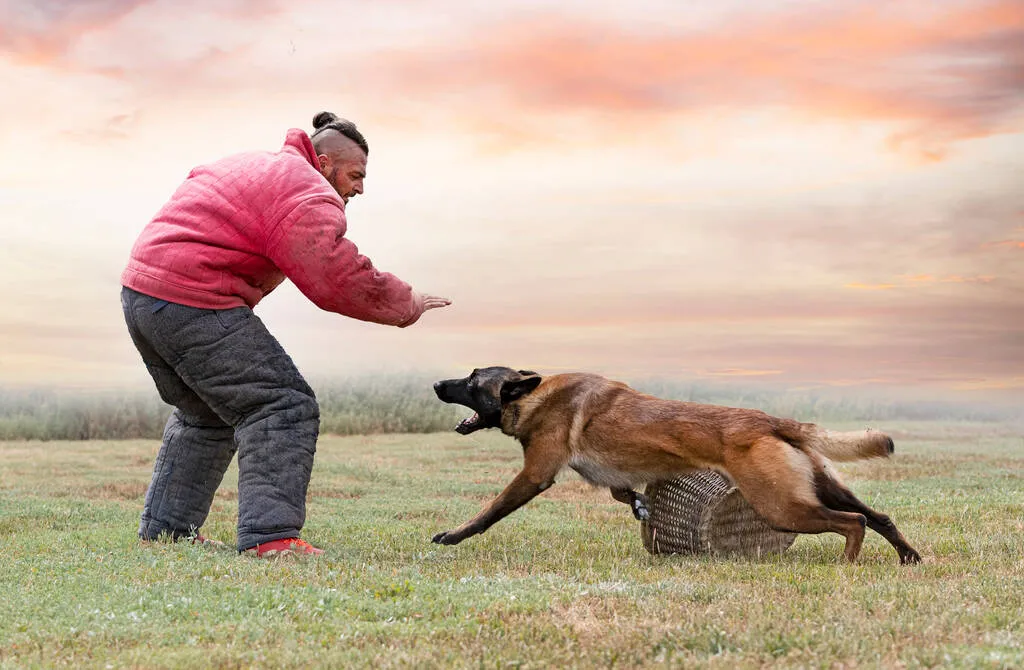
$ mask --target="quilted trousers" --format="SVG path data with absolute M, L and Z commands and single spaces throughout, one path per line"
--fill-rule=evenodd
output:
M 175 408 L 167 422 L 144 504 L 138 533 L 143 540 L 169 535 L 175 538 L 192 534 L 205 523 L 215 494 L 233 457 L 238 454 L 238 551 L 277 539 L 298 537 L 305 520 L 305 503 L 319 429 L 319 408 L 313 392 L 282 347 L 248 306 L 214 311 L 169 303 L 123 287 L 122 305 L 129 332 L 163 400 Z

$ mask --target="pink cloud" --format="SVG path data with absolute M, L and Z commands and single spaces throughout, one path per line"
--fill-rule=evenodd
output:
M 869 284 L 867 283 L 854 282 L 845 284 L 844 287 L 859 290 L 885 291 L 897 288 L 896 284 L 887 283 Z
M 673 115 L 726 109 L 779 108 L 820 118 L 899 124 L 889 141 L 891 149 L 913 152 L 924 160 L 942 160 L 952 142 L 1020 129 L 1024 122 L 1024 5 L 1006 0 L 968 5 L 840 5 L 796 15 L 780 11 L 776 16 L 731 21 L 712 32 L 647 34 L 574 16 L 549 15 L 511 21 L 423 52 L 396 52 L 377 61 L 377 71 L 397 91 L 435 98 L 445 96 L 462 101 L 470 123 L 501 131 L 501 112 L 509 106 L 555 115 L 568 112 L 593 113 L 605 121 L 602 131 Z
M 732 368 L 714 369 L 701 371 L 703 375 L 711 377 L 755 377 L 781 375 L 785 371 L 777 369 L 754 369 Z
M 0 53 L 7 53 L 13 62 L 33 66 L 44 66 L 118 77 L 134 66 L 133 54 L 119 50 L 125 65 L 93 67 L 76 61 L 72 53 L 74 47 L 91 34 L 113 29 L 130 14 L 144 8 L 154 7 L 161 11 L 177 12 L 183 14 L 210 14 L 226 21 L 244 18 L 248 20 L 272 18 L 283 10 L 279 0 L 220 0 L 210 3 L 201 3 L 194 0 L 182 0 L 174 3 L 163 0 L 91 0 L 87 2 L 6 3 L 0 7 Z M 181 63 L 195 77 L 201 75 L 203 67 L 212 64 L 205 61 Z M 216 48 L 210 48 L 206 54 L 207 59 L 227 55 Z M 168 39 L 187 40 L 187 35 L 168 35 Z
M 0 11 L 0 51 L 10 54 L 16 62 L 34 65 L 52 65 L 64 58 L 69 48 L 83 35 L 115 23 L 141 5 L 147 4 L 147 0 L 100 0 L 89 2 L 6 3 Z
M 483 139 L 494 149 L 563 140 L 575 134 L 609 138 L 655 132 L 660 123 L 692 114 L 718 115 L 761 110 L 784 111 L 798 118 L 880 123 L 890 128 L 887 147 L 927 162 L 943 160 L 954 142 L 1024 129 L 1024 5 L 1014 0 L 977 1 L 957 4 L 833 3 L 795 11 L 782 6 L 773 13 L 737 12 L 713 26 L 697 31 L 678 20 L 653 31 L 606 20 L 596 11 L 582 16 L 567 9 L 509 13 L 498 24 L 467 7 L 465 20 L 441 37 L 418 33 L 408 46 L 325 52 L 318 67 L 274 70 L 274 86 L 303 91 L 323 83 L 318 73 L 333 67 L 367 99 L 394 99 L 423 106 Z M 84 36 L 117 26 L 127 15 L 144 7 L 186 16 L 191 12 L 230 20 L 230 35 L 257 50 L 272 36 L 280 42 L 283 14 L 304 11 L 301 2 L 287 8 L 277 0 L 169 3 L 161 0 L 101 0 L 87 3 L 64 2 L 0 10 L 0 48 L 16 62 L 87 71 L 130 80 L 132 85 L 163 93 L 172 88 L 181 96 L 194 89 L 221 96 L 233 89 L 262 90 L 270 73 L 254 72 L 242 45 L 185 57 L 146 53 L 140 66 L 129 51 L 145 47 L 112 31 L 107 42 L 117 62 L 91 66 L 74 60 L 74 48 Z M 161 39 L 186 43 L 189 35 L 159 35 Z M 416 3 L 400 4 L 403 12 L 419 12 Z
M 918 284 L 923 283 L 980 283 L 985 284 L 993 282 L 996 278 L 988 275 L 968 276 L 957 275 L 952 275 L 939 276 L 925 275 L 904 276 L 903 279 L 909 282 Z
M 899 277 L 901 283 L 872 283 L 852 282 L 844 284 L 845 288 L 874 291 L 886 291 L 904 287 L 919 286 L 927 284 L 945 283 L 956 284 L 987 284 L 995 281 L 996 277 L 988 275 L 966 276 L 952 274 L 941 276 L 935 276 L 926 274 L 918 275 L 903 275 Z

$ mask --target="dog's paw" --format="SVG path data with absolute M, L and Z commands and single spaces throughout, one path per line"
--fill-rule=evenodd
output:
M 900 563 L 905 565 L 908 564 L 915 564 L 920 563 L 922 559 L 919 553 L 911 548 L 908 548 L 908 550 L 900 554 Z
M 447 531 L 436 534 L 432 539 L 433 543 L 445 545 L 454 545 L 459 543 L 463 538 L 452 531 Z
M 632 510 L 634 515 L 637 520 L 644 521 L 649 520 L 650 516 L 650 512 L 646 505 L 646 498 L 642 497 L 639 495 L 633 500 Z

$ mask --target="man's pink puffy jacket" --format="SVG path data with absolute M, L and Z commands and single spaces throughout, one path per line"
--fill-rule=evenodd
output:
M 407 284 L 390 273 L 379 272 L 346 236 L 345 203 L 319 171 L 317 156 L 308 135 L 300 129 L 290 129 L 281 152 L 251 152 L 233 156 L 195 169 L 139 236 L 122 277 L 122 285 L 157 298 L 194 307 L 218 309 L 255 305 L 287 277 L 319 308 L 366 321 L 399 326 L 411 325 L 422 315 L 422 298 Z

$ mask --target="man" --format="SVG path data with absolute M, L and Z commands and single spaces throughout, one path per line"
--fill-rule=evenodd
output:
M 139 534 L 144 541 L 164 535 L 206 542 L 197 532 L 207 518 L 214 494 L 236 450 L 238 455 L 238 549 L 261 557 L 286 553 L 323 553 L 298 537 L 305 520 L 305 502 L 319 428 L 319 409 L 314 394 L 281 346 L 251 309 L 287 277 L 320 308 L 358 319 L 401 327 L 413 325 L 425 311 L 450 305 L 446 298 L 422 294 L 391 274 L 379 272 L 345 236 L 347 200 L 362 192 L 369 146 L 354 124 L 324 111 L 315 117 L 312 137 L 298 129 L 289 129 L 282 151 L 241 153 L 195 169 L 139 236 L 122 277 L 122 303 L 129 331 L 163 400 L 176 408 L 167 423 L 142 512 Z

